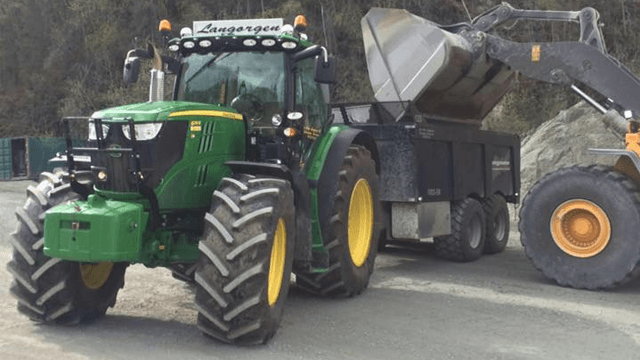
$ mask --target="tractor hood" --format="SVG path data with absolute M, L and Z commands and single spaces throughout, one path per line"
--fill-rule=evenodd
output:
M 192 111 L 194 116 L 202 112 L 215 112 L 214 116 L 233 118 L 242 117 L 237 113 L 235 109 L 214 105 L 202 103 L 179 101 L 161 101 L 159 102 L 148 102 L 125 105 L 98 111 L 92 114 L 92 118 L 100 118 L 107 121 L 111 119 L 120 121 L 127 118 L 131 118 L 136 122 L 162 121 L 179 119 L 184 120 L 182 116 L 189 115 Z

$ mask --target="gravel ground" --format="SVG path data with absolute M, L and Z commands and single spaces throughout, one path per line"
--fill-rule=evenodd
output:
M 192 288 L 173 279 L 167 269 L 148 269 L 140 265 L 131 266 L 127 271 L 125 288 L 120 292 L 116 306 L 102 319 L 92 324 L 73 327 L 43 326 L 32 323 L 15 310 L 16 301 L 7 292 L 12 277 L 4 269 L 11 252 L 5 237 L 15 229 L 14 209 L 23 203 L 28 182 L 0 182 L 0 232 L 5 235 L 0 239 L 0 359 L 256 359 L 387 359 L 397 357 L 406 359 L 633 359 L 640 349 L 640 281 L 612 292 L 593 292 L 562 288 L 550 283 L 529 264 L 519 244 L 516 231 L 511 233 L 512 239 L 505 252 L 464 264 L 445 262 L 434 257 L 431 243 L 393 247 L 378 257 L 369 289 L 360 296 L 347 299 L 327 299 L 306 295 L 294 287 L 290 291 L 281 327 L 275 338 L 267 345 L 247 348 L 225 345 L 203 336 L 196 327 Z

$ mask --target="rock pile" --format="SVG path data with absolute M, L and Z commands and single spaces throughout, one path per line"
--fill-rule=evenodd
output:
M 583 165 L 596 164 L 613 165 L 616 157 L 591 155 L 586 151 L 590 148 L 624 148 L 624 141 L 622 137 L 605 127 L 602 116 L 589 105 L 581 102 L 566 110 L 562 111 L 554 118 L 544 123 L 522 140 L 521 153 L 521 200 L 525 196 L 530 188 L 536 181 L 547 173 L 560 168 L 575 165 Z

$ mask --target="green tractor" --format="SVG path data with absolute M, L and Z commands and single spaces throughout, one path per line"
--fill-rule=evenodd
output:
M 196 284 L 197 325 L 205 334 L 225 342 L 240 344 L 266 343 L 275 333 L 281 320 L 292 272 L 299 287 L 320 295 L 351 296 L 364 291 L 373 270 L 381 228 L 378 187 L 378 156 L 374 140 L 366 132 L 331 122 L 327 85 L 335 80 L 335 61 L 323 47 L 311 43 L 302 32 L 307 20 L 298 17 L 294 27 L 278 19 L 194 22 L 193 29 L 183 28 L 180 37 L 169 40 L 170 23 L 162 21 L 167 56 L 154 48 L 131 50 L 125 60 L 124 77 L 127 82 L 137 81 L 141 59 L 154 59 L 149 101 L 98 111 L 79 125 L 75 119 L 64 119 L 69 135 L 64 170 L 41 174 L 39 185 L 28 187 L 25 207 L 17 209 L 18 227 L 8 238 L 15 250 L 7 268 L 15 276 L 10 291 L 18 301 L 18 310 L 33 320 L 52 324 L 75 324 L 95 320 L 115 304 L 118 291 L 124 286 L 125 269 L 131 264 L 172 268 L 174 276 Z M 88 120 L 89 135 L 86 147 L 72 147 L 71 129 L 82 128 Z M 163 101 L 164 74 L 176 75 L 172 101 Z

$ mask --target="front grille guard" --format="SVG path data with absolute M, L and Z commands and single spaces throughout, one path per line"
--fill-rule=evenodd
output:
M 69 117 L 62 118 L 62 120 L 65 131 L 67 164 L 71 188 L 85 200 L 88 196 L 94 192 L 93 187 L 79 183 L 76 174 L 76 166 L 73 155 L 97 153 L 107 154 L 112 153 L 117 153 L 129 156 L 133 161 L 133 169 L 132 174 L 136 181 L 138 191 L 143 197 L 149 201 L 151 214 L 148 228 L 153 231 L 160 223 L 160 215 L 158 201 L 155 192 L 146 184 L 146 180 L 142 173 L 138 140 L 136 139 L 135 126 L 135 121 L 131 118 L 125 118 L 122 120 L 116 120 L 110 119 L 109 124 L 113 124 L 128 125 L 131 139 L 131 148 L 126 148 L 110 149 L 106 148 L 105 135 L 102 130 L 103 118 Z M 95 126 L 96 141 L 97 147 L 73 147 L 70 122 L 79 120 L 93 121 L 93 125 L 88 126 Z

